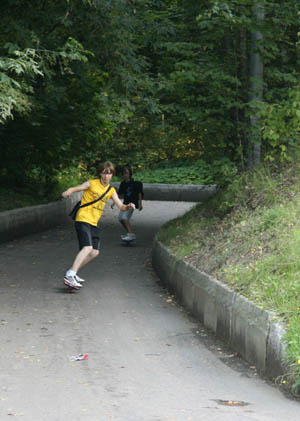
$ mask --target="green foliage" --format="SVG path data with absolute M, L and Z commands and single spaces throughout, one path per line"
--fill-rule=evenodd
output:
M 5 74 L 3 88 L 6 93 L 9 82 L 14 87 L 13 95 L 2 97 L 2 116 L 6 123 L 0 130 L 0 145 L 4 156 L 0 171 L 6 182 L 21 184 L 32 177 L 34 171 L 38 171 L 47 184 L 57 172 L 83 160 L 90 166 L 99 160 L 110 158 L 114 143 L 113 134 L 121 124 L 125 124 L 138 108 L 144 113 L 155 109 L 155 101 L 151 99 L 152 82 L 146 71 L 148 65 L 146 60 L 139 52 L 141 42 L 136 42 L 142 31 L 141 15 L 148 12 L 147 2 L 141 2 L 138 16 L 133 5 L 129 8 L 119 0 L 101 2 L 101 6 L 94 2 L 57 0 L 43 4 L 36 1 L 32 3 L 16 0 L 12 2 L 6 2 L 2 18 L 7 27 L 7 31 L 0 34 L 2 45 L 11 45 L 11 39 L 18 46 L 9 53 L 29 51 L 33 51 L 36 67 L 31 63 L 26 74 L 20 74 L 20 64 L 12 57 L 19 75 Z M 2 68 L 10 59 L 6 50 L 2 48 Z M 18 156 L 23 156 L 23 172 L 20 166 Z M 7 122 L 7 117 L 15 116 L 14 123 Z M 43 75 L 34 73 L 37 68 Z M 17 156 L 11 152 L 17 149 Z M 29 31 L 27 23 L 31 22 Z
M 298 143 L 299 109 L 298 68 L 299 48 L 297 4 L 291 0 L 265 2 L 265 19 L 261 22 L 254 17 L 251 0 L 196 2 L 181 0 L 146 0 L 127 2 L 119 0 L 87 1 L 83 0 L 51 0 L 47 2 L 23 0 L 3 1 L 1 18 L 4 29 L 0 34 L 0 144 L 2 155 L 0 174 L 3 182 L 18 186 L 28 182 L 38 173 L 49 188 L 57 173 L 82 162 L 90 169 L 99 161 L 109 159 L 119 166 L 129 163 L 143 170 L 155 168 L 159 164 L 174 161 L 188 160 L 192 163 L 201 160 L 212 163 L 214 175 L 210 170 L 208 179 L 201 165 L 200 176 L 208 181 L 216 179 L 218 184 L 225 184 L 232 175 L 230 166 L 221 163 L 223 157 L 243 169 L 247 159 L 249 117 L 254 114 L 260 117 L 264 159 L 275 160 L 279 156 L 285 161 Z M 260 104 L 249 104 L 249 60 L 251 31 L 260 30 L 264 38 L 264 102 Z M 192 177 L 198 177 L 192 169 Z
M 173 166 L 169 163 L 165 168 L 156 168 L 146 171 L 139 171 L 135 176 L 141 181 L 151 183 L 182 184 L 217 184 L 221 186 L 228 184 L 237 173 L 237 170 L 233 163 L 225 159 L 208 163 L 203 160 L 199 160 L 194 163 L 194 165 L 189 165 L 185 162 L 178 166 Z
M 300 132 L 300 89 L 298 83 L 288 90 L 286 99 L 280 103 L 276 104 L 270 104 L 262 103 L 260 109 L 260 116 L 262 123 L 262 132 L 263 138 L 266 142 L 265 147 L 266 151 L 265 156 L 265 160 L 273 161 L 278 155 L 283 160 L 289 159 L 292 152 L 297 144 L 298 144 Z
M 7 50 L 7 56 L 0 57 L 0 123 L 4 124 L 8 118 L 13 118 L 13 112 L 17 112 L 23 114 L 31 109 L 33 104 L 30 97 L 34 92 L 35 81 L 39 76 L 51 78 L 52 74 L 52 68 L 59 65 L 61 73 L 72 73 L 70 63 L 74 61 L 87 61 L 86 56 L 81 45 L 75 40 L 70 37 L 61 48 L 61 51 L 41 51 L 40 49 L 28 48 L 22 50 L 16 45 L 8 42 L 3 46 L 3 51 Z
M 0 57 L 0 123 L 4 123 L 7 118 L 12 118 L 14 109 L 20 113 L 24 113 L 30 109 L 30 105 L 29 94 L 31 94 L 33 90 L 31 85 L 26 82 L 27 77 L 42 76 L 43 75 L 36 60 L 36 52 L 32 49 L 28 48 L 22 51 L 19 50 L 18 47 L 10 43 L 6 43 L 4 47 L 8 50 L 10 56 L 4 57 Z

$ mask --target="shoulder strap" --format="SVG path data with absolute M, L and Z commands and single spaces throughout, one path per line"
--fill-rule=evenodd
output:
M 109 185 L 106 191 L 98 198 L 92 201 L 80 206 L 80 208 L 82 208 L 90 205 L 95 203 L 99 201 L 108 193 L 112 186 L 110 185 Z

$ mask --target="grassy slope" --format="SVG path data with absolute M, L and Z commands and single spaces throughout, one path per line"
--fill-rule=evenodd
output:
M 280 381 L 298 395 L 300 388 L 300 230 L 300 170 L 296 161 L 294 164 L 272 171 L 265 168 L 258 170 L 254 175 L 240 178 L 205 205 L 198 205 L 184 217 L 167 224 L 160 233 L 160 239 L 172 249 L 177 255 L 223 282 L 261 307 L 275 312 L 277 318 L 286 324 L 288 349 L 288 357 L 290 364 L 290 372 Z

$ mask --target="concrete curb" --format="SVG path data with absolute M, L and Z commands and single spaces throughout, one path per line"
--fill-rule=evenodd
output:
M 63 223 L 70 218 L 68 215 L 74 205 L 80 198 L 80 194 L 75 193 L 69 199 L 49 203 L 49 204 L 20 208 L 0 213 L 0 243 L 8 241 L 29 234 L 42 231 Z
M 173 184 L 157 184 L 143 183 L 143 188 L 144 192 L 145 200 L 166 201 L 175 201 L 198 202 L 203 202 L 207 200 L 216 193 L 217 189 L 217 185 L 195 185 Z M 113 182 L 112 185 L 117 189 L 120 183 Z
M 245 298 L 235 293 L 225 285 L 173 255 L 164 245 L 155 238 L 152 253 L 152 261 L 153 267 L 161 280 L 178 299 L 205 327 L 210 329 L 225 341 L 248 362 L 256 366 L 260 373 L 273 380 L 286 373 L 288 365 L 284 358 L 286 346 L 283 341 L 284 329 L 282 325 L 274 321 L 272 313 L 261 309 Z

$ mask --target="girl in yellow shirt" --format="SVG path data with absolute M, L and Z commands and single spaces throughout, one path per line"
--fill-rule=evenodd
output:
M 77 275 L 78 271 L 89 262 L 98 256 L 100 244 L 100 231 L 98 224 L 104 209 L 106 203 L 111 198 L 118 208 L 123 211 L 136 209 L 134 203 L 123 204 L 115 190 L 112 186 L 106 195 L 99 201 L 91 205 L 79 209 L 76 215 L 75 226 L 79 244 L 79 251 L 74 260 L 70 269 L 66 271 L 64 278 L 64 283 L 68 286 L 77 289 L 81 288 L 84 280 Z M 81 205 L 88 203 L 102 196 L 108 188 L 112 177 L 115 173 L 115 169 L 110 160 L 100 164 L 98 168 L 99 179 L 89 180 L 80 185 L 69 188 L 61 194 L 65 199 L 75 192 L 84 192 L 81 201 Z

